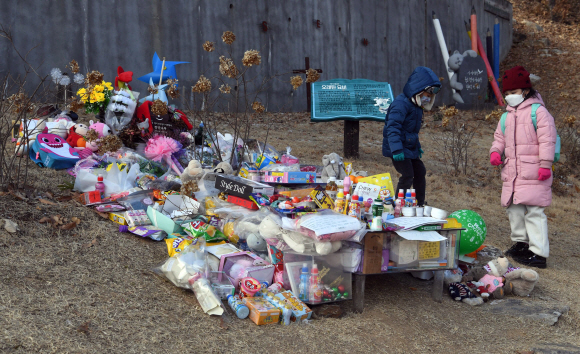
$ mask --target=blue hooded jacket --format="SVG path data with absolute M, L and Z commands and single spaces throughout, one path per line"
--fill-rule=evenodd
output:
M 418 159 L 420 146 L 418 135 L 422 124 L 423 109 L 413 103 L 410 99 L 414 96 L 430 86 L 441 86 L 439 79 L 431 69 L 420 66 L 415 69 L 404 86 L 403 93 L 398 96 L 393 102 L 388 109 L 385 120 L 385 125 L 383 129 L 383 144 L 382 149 L 384 157 L 391 157 L 402 152 L 406 159 Z

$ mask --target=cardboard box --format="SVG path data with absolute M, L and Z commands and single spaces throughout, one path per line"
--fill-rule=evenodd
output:
M 300 184 L 316 183 L 316 172 L 282 172 L 266 171 L 263 177 L 263 182 L 272 183 Z
M 364 245 L 364 249 L 362 261 L 361 260 L 362 267 L 359 268 L 363 274 L 371 274 L 380 273 L 384 271 L 387 271 L 389 259 L 389 250 L 383 250 L 384 237 L 388 237 L 386 233 L 374 232 L 368 232 L 363 239 Z M 384 251 L 386 251 L 386 261 L 385 259 L 385 255 Z
M 122 213 L 109 213 L 109 219 L 112 221 L 121 225 L 128 225 L 127 221 Z
M 311 194 L 314 189 L 315 188 L 307 188 L 309 189 L 304 189 L 289 191 L 281 191 L 279 194 L 292 198 L 297 197 L 301 199 Z
M 334 209 L 334 203 L 331 198 L 327 195 L 325 191 L 322 187 L 318 186 L 310 193 L 310 195 L 319 208 L 326 209 Z
M 253 201 L 242 198 L 237 197 L 232 195 L 228 195 L 227 201 L 234 204 L 244 207 L 251 210 L 259 210 L 259 207 Z
M 296 297 L 292 292 L 287 290 L 279 293 L 274 296 L 281 302 L 287 303 L 292 306 L 292 311 L 291 322 L 300 322 L 306 319 L 310 319 L 312 314 L 312 310 L 305 304 Z
M 274 193 L 274 187 L 261 183 L 236 176 L 217 174 L 216 179 L 215 188 L 229 195 L 233 195 L 247 200 L 252 193 L 260 193 L 272 196 Z
M 241 300 L 250 310 L 249 318 L 258 325 L 271 324 L 275 324 L 279 322 L 280 312 L 275 306 L 270 303 L 265 299 L 261 297 L 245 297 Z
M 169 234 L 175 233 L 184 234 L 181 224 L 188 222 L 192 220 L 182 220 L 174 221 L 170 216 L 182 211 L 186 211 L 192 214 L 197 213 L 200 203 L 186 196 L 178 195 L 170 195 L 166 197 L 165 203 L 161 207 L 161 209 L 153 209 L 150 205 L 147 210 L 147 215 L 154 226 L 158 227 Z

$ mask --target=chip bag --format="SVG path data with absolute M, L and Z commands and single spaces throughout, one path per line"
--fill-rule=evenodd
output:
M 193 219 L 195 220 L 181 225 L 187 234 L 193 237 L 202 237 L 208 242 L 213 242 L 224 241 L 228 239 L 225 235 L 214 226 L 210 225 L 210 224 L 207 218 L 203 216 L 199 216 Z
M 181 252 L 195 240 L 196 239 L 190 236 L 183 236 L 185 237 L 169 238 L 165 239 L 167 245 L 168 251 L 169 256 L 172 257 L 176 254 Z

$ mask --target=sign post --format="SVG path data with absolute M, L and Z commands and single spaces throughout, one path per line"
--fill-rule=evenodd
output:
M 464 58 L 463 62 L 458 71 L 458 82 L 464 85 L 460 93 L 464 102 L 463 104 L 457 103 L 456 106 L 459 109 L 469 110 L 477 107 L 481 107 L 485 99 L 485 96 L 488 85 L 487 71 L 483 60 L 480 56 L 474 57 L 468 56 Z
M 348 80 L 344 79 L 334 79 L 327 81 L 316 82 L 312 84 L 312 99 L 311 122 L 321 122 L 339 120 L 344 120 L 344 156 L 350 158 L 359 156 L 359 120 L 371 120 L 384 122 L 387 109 L 394 100 L 390 83 L 361 79 Z

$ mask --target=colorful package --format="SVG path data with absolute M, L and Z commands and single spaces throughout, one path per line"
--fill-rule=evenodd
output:
M 274 295 L 274 297 L 280 301 L 280 302 L 289 304 L 292 308 L 291 322 L 300 322 L 306 319 L 310 319 L 312 312 L 313 311 L 300 300 L 290 291 L 284 291 Z
M 182 251 L 188 246 L 194 242 L 195 238 L 194 238 L 190 236 L 184 236 L 186 237 L 172 238 L 168 238 L 165 240 L 167 245 L 168 251 L 169 256 L 172 257 L 176 254 Z
M 240 295 L 241 298 L 248 297 L 254 297 L 254 296 L 257 292 L 261 290 L 261 286 L 260 282 L 255 279 L 251 277 L 247 277 L 240 279 L 239 283 Z
M 210 225 L 207 218 L 203 216 L 199 216 L 195 218 L 194 217 L 194 221 L 187 223 L 181 225 L 187 234 L 193 237 L 203 237 L 208 242 L 212 242 L 223 241 L 228 240 L 226 236 L 214 226 Z
M 242 299 L 243 302 L 250 310 L 249 318 L 258 325 L 271 324 L 275 324 L 279 322 L 280 311 L 273 305 L 265 299 L 261 297 L 246 297 Z
M 167 235 L 164 231 L 155 227 L 150 225 L 148 226 L 143 226 L 131 227 L 124 225 L 119 225 L 119 232 L 129 232 L 136 235 L 143 237 L 147 237 L 157 241 L 163 240 Z

